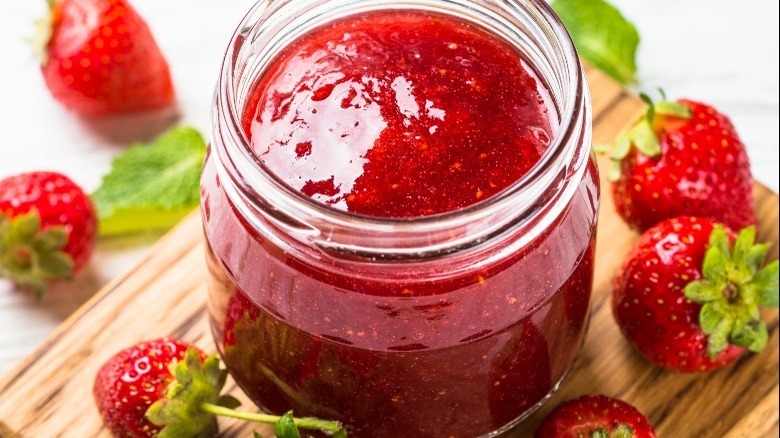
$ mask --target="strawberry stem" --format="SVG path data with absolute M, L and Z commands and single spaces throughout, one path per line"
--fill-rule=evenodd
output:
M 640 97 L 647 105 L 647 110 L 644 116 L 640 118 L 633 127 L 620 135 L 615 142 L 607 146 L 601 146 L 597 148 L 597 153 L 608 154 L 612 164 L 612 168 L 608 175 L 609 181 L 617 181 L 621 176 L 623 160 L 628 156 L 632 149 L 649 157 L 657 157 L 663 152 L 658 130 L 654 123 L 655 119 L 660 116 L 684 119 L 690 119 L 692 115 L 691 109 L 679 102 L 667 101 L 665 94 L 661 91 L 663 100 L 655 103 L 647 94 L 641 93 Z
M 740 296 L 739 286 L 737 286 L 734 282 L 729 280 L 723 290 L 723 294 L 729 304 L 733 304 L 737 303 Z
M 216 416 L 224 416 L 248 421 L 275 425 L 275 434 L 280 438 L 299 438 L 298 428 L 317 430 L 335 438 L 346 438 L 347 434 L 346 428 L 339 421 L 328 421 L 309 417 L 295 419 L 290 412 L 282 416 L 236 411 L 241 402 L 230 395 L 219 395 L 227 378 L 227 370 L 221 367 L 219 359 L 214 355 L 202 359 L 197 349 L 189 348 L 183 360 L 171 363 L 171 373 L 174 377 L 166 389 L 165 397 L 154 402 L 146 411 L 146 417 L 153 425 L 163 426 L 158 436 L 169 438 L 192 438 L 216 435 L 218 428 Z
M 199 406 L 204 412 L 219 416 L 228 417 L 253 422 L 271 424 L 275 424 L 280 421 L 283 417 L 274 415 L 238 411 L 210 403 L 203 403 Z M 317 418 L 307 417 L 302 418 L 295 418 L 294 421 L 295 426 L 304 429 L 320 431 L 330 436 L 346 436 L 345 429 L 341 422 L 336 421 L 322 420 Z

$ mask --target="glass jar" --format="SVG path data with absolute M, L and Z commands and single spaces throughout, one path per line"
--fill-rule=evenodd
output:
M 595 233 L 599 197 L 597 169 L 590 153 L 591 109 L 586 82 L 572 42 L 560 21 L 543 0 L 269 0 L 258 2 L 241 23 L 228 48 L 216 93 L 211 146 L 202 178 L 202 210 L 210 275 L 209 304 L 213 333 L 220 353 L 235 380 L 257 404 L 268 411 L 341 420 L 350 426 L 353 436 L 465 437 L 492 436 L 513 427 L 542 404 L 560 384 L 581 345 L 587 319 L 592 282 Z M 439 215 L 396 220 L 355 215 L 320 204 L 288 187 L 256 158 L 241 127 L 242 112 L 252 88 L 283 48 L 312 28 L 341 17 L 376 9 L 422 9 L 452 15 L 478 24 L 517 47 L 549 92 L 555 133 L 549 149 L 525 176 L 497 195 L 463 209 Z

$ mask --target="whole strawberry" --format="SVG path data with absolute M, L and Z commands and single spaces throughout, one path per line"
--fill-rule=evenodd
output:
M 9 278 L 19 286 L 32 288 L 41 295 L 47 280 L 66 279 L 87 263 L 93 251 L 97 228 L 96 214 L 90 198 L 70 179 L 58 173 L 48 172 L 35 172 L 13 176 L 0 180 L 0 278 Z
M 652 103 L 647 96 L 642 96 L 649 104 L 648 112 L 633 128 L 621 136 L 611 148 L 610 157 L 616 164 L 609 178 L 613 180 L 613 194 L 617 211 L 632 227 L 642 231 L 664 220 L 684 215 L 712 218 L 736 230 L 755 224 L 755 207 L 753 193 L 753 182 L 746 150 L 730 120 L 712 107 L 702 103 L 686 100 Z
M 723 367 L 735 361 L 745 350 L 760 351 L 767 342 L 767 328 L 759 312 L 759 306 L 778 307 L 778 261 L 761 268 L 769 246 L 764 244 L 754 245 L 755 228 L 744 228 L 734 240 L 732 232 L 712 220 L 692 217 L 681 217 L 662 222 L 645 232 L 628 255 L 614 282 L 612 305 L 614 315 L 624 335 L 647 359 L 664 368 L 686 372 L 709 371 Z
M 620 400 L 601 395 L 586 395 L 558 406 L 555 410 L 546 417 L 537 429 L 535 434 L 535 438 L 655 438 L 655 431 L 643 414 L 632 406 Z
M 240 403 L 233 396 L 219 394 L 227 379 L 227 371 L 221 368 L 219 359 L 214 355 L 206 356 L 202 351 L 183 341 L 170 338 L 163 338 L 137 344 L 114 355 L 101 367 L 94 382 L 93 395 L 98 410 L 106 426 L 114 436 L 125 438 L 148 438 L 157 436 L 175 438 L 195 438 L 216 436 L 218 431 L 217 416 L 225 416 L 250 421 L 275 425 L 275 434 L 281 438 L 299 438 L 299 428 L 317 430 L 329 436 L 346 438 L 346 430 L 340 422 L 322 420 L 310 417 L 294 419 L 291 412 L 282 416 L 234 411 Z
M 178 379 L 186 396 L 180 399 L 187 400 L 196 397 L 203 401 L 218 402 L 219 391 L 224 383 L 225 372 L 219 369 L 218 360 L 212 356 L 204 363 L 205 355 L 198 349 L 182 341 L 169 338 L 164 338 L 138 344 L 118 353 L 102 366 L 96 377 L 93 393 L 97 407 L 106 425 L 116 437 L 155 437 L 162 428 L 147 419 L 147 411 L 156 401 L 165 400 L 170 384 Z M 203 414 L 180 402 L 182 406 L 178 413 L 183 421 L 190 421 L 189 427 L 197 432 L 203 432 L 205 437 L 216 435 L 217 427 L 215 417 Z
M 43 49 L 42 72 L 46 83 L 54 97 L 70 110 L 86 115 L 99 115 L 156 108 L 168 105 L 173 101 L 174 93 L 168 65 L 145 22 L 125 0 L 50 0 L 51 10 L 49 16 L 39 24 Z

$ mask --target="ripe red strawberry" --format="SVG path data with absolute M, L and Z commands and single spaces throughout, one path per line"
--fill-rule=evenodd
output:
M 643 414 L 632 406 L 620 400 L 601 395 L 587 395 L 567 402 L 559 406 L 545 418 L 536 431 L 535 438 L 655 438 L 655 431 Z
M 624 335 L 647 359 L 664 368 L 686 372 L 708 371 L 723 367 L 735 361 L 745 350 L 760 351 L 767 342 L 767 328 L 759 312 L 759 305 L 776 308 L 778 304 L 778 261 L 760 269 L 769 247 L 764 244 L 754 245 L 755 230 L 752 226 L 742 230 L 734 240 L 733 233 L 710 219 L 681 217 L 662 222 L 644 233 L 630 252 L 614 282 L 612 301 L 613 313 Z
M 647 114 L 630 130 L 621 136 L 612 147 L 610 155 L 615 164 L 612 174 L 614 200 L 617 211 L 633 227 L 642 231 L 661 221 L 683 215 L 711 218 L 736 230 L 755 224 L 755 207 L 753 193 L 753 182 L 746 150 L 730 120 L 709 105 L 688 100 L 652 103 L 647 97 L 643 96 L 650 105 Z
M 199 400 L 216 403 L 219 398 L 219 391 L 224 383 L 225 371 L 219 369 L 219 362 L 213 355 L 206 360 L 204 353 L 184 342 L 168 337 L 138 344 L 118 353 L 102 366 L 96 377 L 93 393 L 97 407 L 107 427 L 118 437 L 155 437 L 163 428 L 147 419 L 147 412 L 154 403 L 165 399 L 173 381 L 179 383 L 178 390 L 187 395 L 180 400 L 188 400 L 197 396 Z M 197 411 L 179 402 L 180 421 L 189 421 L 191 429 L 202 431 L 206 437 L 216 435 L 217 427 L 215 417 Z M 165 405 L 158 405 L 155 409 L 158 415 L 165 409 Z M 166 400 L 169 407 L 172 400 Z
M 87 115 L 98 115 L 156 108 L 168 105 L 173 101 L 174 93 L 168 65 L 145 22 L 125 0 L 50 0 L 51 8 L 50 15 L 40 23 L 41 43 L 44 47 L 42 70 L 46 84 L 55 98 L 71 110 Z
M 219 396 L 227 377 L 227 370 L 221 369 L 219 359 L 214 355 L 206 357 L 203 352 L 185 342 L 170 338 L 163 338 L 137 344 L 116 354 L 102 366 L 96 377 L 93 389 L 94 400 L 104 423 L 114 436 L 125 438 L 144 438 L 160 436 L 182 438 L 216 437 L 218 430 L 216 417 L 220 415 L 256 422 L 274 424 L 277 435 L 281 437 L 299 437 L 298 428 L 318 430 L 330 436 L 346 438 L 346 431 L 341 423 L 310 418 L 294 419 L 290 411 L 282 417 L 270 415 L 233 411 L 240 403 L 233 397 L 227 395 Z
M 46 280 L 68 278 L 88 261 L 93 251 L 97 227 L 96 213 L 91 201 L 82 189 L 64 175 L 51 172 L 35 172 L 13 176 L 0 180 L 0 278 L 9 278 L 21 287 L 29 287 L 42 294 Z

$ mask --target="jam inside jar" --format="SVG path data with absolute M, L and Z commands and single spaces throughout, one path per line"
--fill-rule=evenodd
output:
M 210 274 L 209 307 L 215 342 L 233 378 L 256 403 L 268 411 L 341 420 L 355 437 L 490 437 L 516 425 L 546 400 L 564 377 L 583 341 L 591 293 L 599 176 L 590 152 L 590 102 L 582 71 L 567 33 L 544 1 L 438 0 L 278 0 L 258 3 L 240 25 L 226 55 L 216 95 L 212 142 L 202 178 L 202 209 Z

